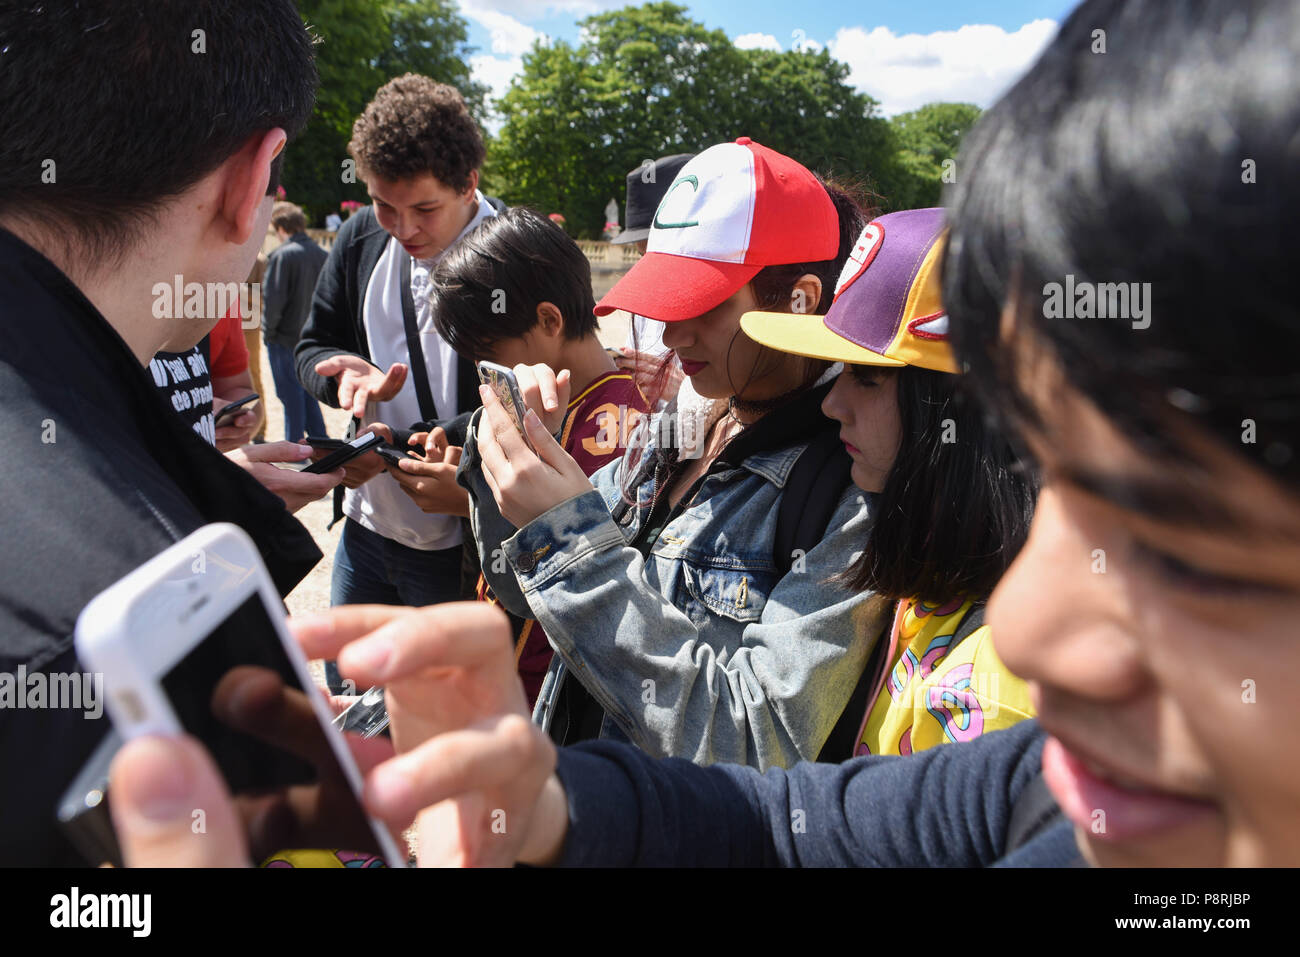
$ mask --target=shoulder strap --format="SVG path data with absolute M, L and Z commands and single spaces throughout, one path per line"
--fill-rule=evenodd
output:
M 818 433 L 800 455 L 788 477 L 779 504 L 773 556 L 779 574 L 783 577 L 791 570 L 796 549 L 808 553 L 824 536 L 829 522 L 844 490 L 850 483 L 851 460 L 844 449 L 836 428 L 827 428 Z
M 860 730 L 862 718 L 870 704 L 868 698 L 876 682 L 876 676 L 884 664 L 882 660 L 890 642 L 888 634 L 882 634 L 878 638 L 875 646 L 849 700 L 815 760 L 824 763 L 839 763 L 854 757 L 858 742 L 854 740 Z M 892 628 L 892 615 L 885 629 Z
M 401 295 L 403 318 L 406 340 L 410 361 L 409 374 L 413 377 L 421 418 L 427 422 L 435 421 L 438 417 L 428 377 L 428 372 L 418 333 L 415 308 L 411 287 L 411 256 L 407 254 L 402 256 L 401 275 Z

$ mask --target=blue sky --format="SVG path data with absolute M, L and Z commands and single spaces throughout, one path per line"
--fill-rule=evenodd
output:
M 799 42 L 824 46 L 851 67 L 850 83 L 878 100 L 888 116 L 936 100 L 963 100 L 986 106 L 1029 65 L 1075 3 L 1064 0 L 868 0 L 853 4 L 815 0 L 793 3 L 789 0 L 681 0 L 692 18 L 725 32 L 740 45 L 784 50 Z M 478 48 L 471 61 L 477 77 L 501 94 L 519 68 L 522 56 L 538 36 L 576 41 L 578 20 L 591 13 L 623 7 L 627 0 L 457 0 L 470 26 L 470 43 Z

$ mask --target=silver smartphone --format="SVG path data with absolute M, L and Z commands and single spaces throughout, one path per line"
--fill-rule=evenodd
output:
M 501 365 L 486 361 L 479 361 L 476 367 L 481 381 L 491 387 L 506 410 L 530 450 L 537 452 L 523 426 L 524 419 L 527 409 L 516 376 L 512 370 Z

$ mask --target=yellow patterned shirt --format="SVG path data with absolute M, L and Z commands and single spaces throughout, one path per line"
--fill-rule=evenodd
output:
M 916 599 L 898 603 L 891 638 L 893 657 L 887 677 L 867 717 L 856 753 L 906 755 L 947 742 L 967 741 L 989 731 L 1009 727 L 1033 715 L 1026 683 L 1007 669 L 994 650 L 989 627 L 983 624 L 949 651 L 954 636 L 973 603 L 959 599 L 934 607 Z

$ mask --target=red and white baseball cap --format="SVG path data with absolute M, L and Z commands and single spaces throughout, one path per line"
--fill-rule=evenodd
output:
M 619 309 L 666 322 L 689 320 L 710 311 L 738 291 L 766 266 L 823 261 L 836 257 L 839 245 L 838 215 L 829 195 L 813 174 L 800 163 L 742 136 L 734 143 L 716 145 L 700 153 L 683 166 L 658 207 L 650 229 L 646 253 L 594 308 L 599 317 Z

